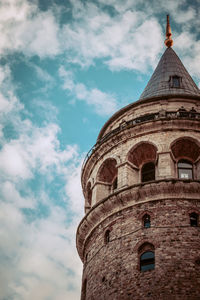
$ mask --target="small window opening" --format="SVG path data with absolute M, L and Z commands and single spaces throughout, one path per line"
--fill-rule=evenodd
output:
M 113 186 L 112 184 L 113 188 L 113 190 L 117 189 L 118 185 L 118 181 L 117 177 L 116 177 L 113 182 Z
M 106 230 L 105 235 L 105 244 L 108 244 L 110 241 L 110 230 Z
M 87 189 L 87 198 L 89 206 L 91 206 L 92 199 L 92 195 L 91 182 L 88 182 Z
M 178 162 L 178 177 L 181 179 L 193 179 L 193 165 L 190 161 L 183 159 Z
M 197 227 L 198 225 L 198 214 L 197 214 L 193 212 L 193 213 L 190 214 L 190 225 L 193 227 Z
M 150 251 L 146 251 L 148 252 L 144 252 L 140 257 L 140 270 L 143 272 L 148 270 L 152 270 L 155 269 L 155 257 L 154 252 Z
M 180 86 L 180 77 L 176 76 L 172 76 L 172 87 L 179 88 Z
M 143 224 L 145 228 L 150 228 L 151 226 L 150 216 L 147 214 L 145 214 L 143 218 Z
M 155 180 L 155 164 L 152 162 L 148 162 L 150 163 L 147 163 L 143 165 L 141 173 L 142 173 L 142 182 L 146 182 L 150 181 Z

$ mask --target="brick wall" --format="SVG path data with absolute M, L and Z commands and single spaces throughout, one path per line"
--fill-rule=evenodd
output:
M 200 202 L 195 201 L 177 200 L 167 200 L 159 201 L 136 205 L 112 216 L 108 218 L 98 226 L 92 234 L 85 248 L 85 254 L 87 254 L 87 260 L 84 265 L 83 280 L 87 279 L 86 299 L 107 299 L 118 300 L 135 299 L 199 299 L 200 291 L 200 265 L 198 260 L 200 260 L 200 227 L 190 227 L 189 213 L 192 211 L 200 212 Z M 138 249 L 144 242 L 148 242 L 154 245 L 155 249 L 155 269 L 144 272 L 139 271 L 139 258 Z M 142 222 L 142 217 L 145 211 L 151 216 L 151 228 L 144 228 Z M 110 228 L 110 242 L 105 245 L 104 236 L 106 228 Z

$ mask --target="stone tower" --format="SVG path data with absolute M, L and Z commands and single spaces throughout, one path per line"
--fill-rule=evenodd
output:
M 172 48 L 171 29 L 168 21 L 165 42 L 167 48 L 139 100 L 123 108 L 112 116 L 101 129 L 96 144 L 87 157 L 82 170 L 82 185 L 85 198 L 85 215 L 80 224 L 77 231 L 77 246 L 78 252 L 84 264 L 81 296 L 81 300 L 103 300 L 176 299 L 187 300 L 200 299 L 200 225 L 199 221 L 200 209 L 200 92 L 193 80 Z

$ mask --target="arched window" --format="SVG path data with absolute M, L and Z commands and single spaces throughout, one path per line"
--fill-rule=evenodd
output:
M 106 230 L 104 238 L 105 244 L 108 244 L 110 241 L 110 230 Z
M 149 163 L 144 164 L 141 171 L 141 178 L 142 182 L 146 182 L 150 181 L 155 180 L 155 164 L 153 162 L 149 162 Z
M 151 226 L 150 215 L 146 214 L 143 216 L 143 226 L 146 228 L 150 228 Z
M 193 164 L 189 161 L 184 159 L 180 159 L 182 160 L 179 160 L 178 165 L 178 177 L 181 179 L 193 179 Z
M 147 251 L 143 253 L 140 257 L 140 269 L 143 273 L 143 271 L 152 270 L 155 268 L 155 255 L 153 251 Z
M 193 228 L 194 227 L 198 226 L 198 214 L 194 212 L 190 214 L 190 224 Z

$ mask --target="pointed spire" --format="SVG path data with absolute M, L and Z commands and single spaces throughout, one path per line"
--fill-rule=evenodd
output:
M 168 48 L 172 46 L 173 45 L 173 41 L 171 37 L 172 33 L 171 34 L 171 29 L 169 21 L 169 15 L 167 15 L 167 19 L 166 30 L 166 35 L 165 44 Z
M 183 95 L 188 96 L 186 95 L 195 96 L 200 96 L 200 92 L 198 88 L 193 80 L 187 71 L 179 58 L 175 52 L 170 46 L 165 51 L 158 64 L 145 89 L 139 99 L 144 99 L 154 97 L 166 96 Z M 173 77 L 179 78 L 179 87 L 173 85 Z
M 171 36 L 172 35 L 169 20 L 169 15 L 167 15 L 166 35 L 167 39 L 165 41 L 167 48 L 161 58 L 155 70 L 143 92 L 140 97 L 140 101 L 141 100 L 154 97 L 173 96 L 196 96 L 200 97 L 200 91 L 179 58 L 175 52 L 171 47 L 173 43 Z M 174 79 L 178 80 L 178 85 L 174 83 Z

